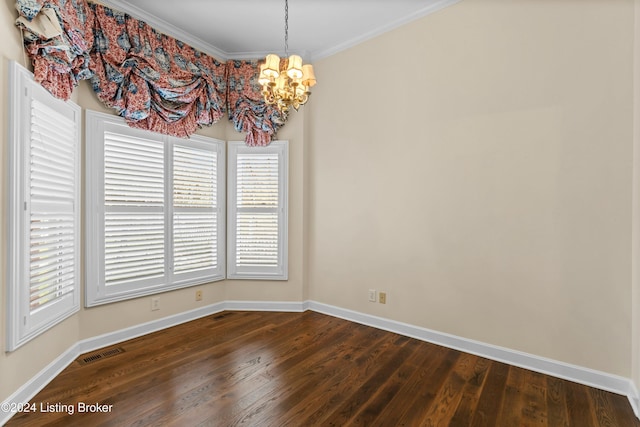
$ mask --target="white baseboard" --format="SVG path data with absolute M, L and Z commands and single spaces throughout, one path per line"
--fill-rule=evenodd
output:
M 558 361 L 506 348 L 496 346 L 416 326 L 313 301 L 309 301 L 308 306 L 310 310 L 396 333 L 457 350 L 549 375 L 618 394 L 627 396 L 637 416 L 639 407 L 638 393 L 633 383 L 630 379 L 587 368 Z
M 640 419 L 640 395 L 638 389 L 633 381 L 630 381 L 630 390 L 627 396 L 634 412 L 636 417 Z
M 307 310 L 306 304 L 303 302 L 285 302 L 245 301 L 226 301 L 224 304 L 226 310 L 235 311 L 274 311 L 297 312 L 302 312 Z
M 58 357 L 10 396 L 2 404 L 0 411 L 0 426 L 2 426 L 15 414 L 12 412 L 7 412 L 4 408 L 12 408 L 13 404 L 27 403 L 54 378 L 59 374 L 71 363 L 72 363 L 79 354 L 76 354 L 78 345 L 74 345 Z
M 640 418 L 640 395 L 634 383 L 630 379 L 574 365 L 476 341 L 404 323 L 321 303 L 313 301 L 294 302 L 232 301 L 226 301 L 211 305 L 87 339 L 78 342 L 58 357 L 10 396 L 1 404 L 22 403 L 28 402 L 55 377 L 80 355 L 95 350 L 222 311 L 277 311 L 300 312 L 310 310 L 447 347 L 567 380 L 627 396 L 636 416 Z M 0 411 L 0 425 L 4 425 L 14 414 Z
M 59 374 L 80 355 L 89 352 L 173 326 L 226 310 L 225 302 L 215 304 L 152 321 L 80 341 L 72 346 L 32 378 L 2 403 L 2 407 L 8 404 L 28 402 L 53 379 Z M 0 426 L 5 424 L 14 414 L 0 410 Z

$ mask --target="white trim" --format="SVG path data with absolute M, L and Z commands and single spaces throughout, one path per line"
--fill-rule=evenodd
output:
M 269 51 L 227 52 L 147 12 L 140 8 L 122 0 L 102 0 L 101 3 L 116 10 L 126 13 L 135 18 L 145 22 L 156 30 L 183 42 L 204 53 L 208 54 L 221 61 L 240 59 L 250 60 L 264 58 L 267 54 L 275 52 Z M 457 3 L 463 0 L 442 0 L 431 2 L 423 8 L 358 36 L 335 45 L 318 51 L 303 51 L 297 53 L 311 62 L 316 61 L 350 48 L 415 20 L 426 16 Z
M 52 380 L 64 370 L 69 364 L 73 362 L 80 353 L 77 353 L 77 342 L 53 361 L 24 384 L 4 401 L 2 403 L 2 408 L 9 404 L 27 403 Z M 15 414 L 0 409 L 0 425 L 4 425 Z
M 81 107 L 70 101 L 64 101 L 56 98 L 34 80 L 32 73 L 15 61 L 9 61 L 10 96 L 8 101 L 10 108 L 8 118 L 9 137 L 7 170 L 9 174 L 7 218 L 5 225 L 8 231 L 6 243 L 7 253 L 7 267 L 6 306 L 7 318 L 6 351 L 13 351 L 80 310 L 80 289 L 81 285 L 80 264 L 81 205 L 80 186 L 81 150 Z M 64 235 L 72 237 L 72 257 L 70 261 L 72 273 L 72 290 L 54 302 L 32 311 L 30 305 L 29 274 L 31 270 L 29 254 L 31 239 L 29 228 L 31 212 L 58 213 L 63 211 L 72 217 L 72 232 Z M 71 200 L 47 189 L 47 197 L 36 196 L 32 198 L 29 189 L 32 178 L 30 164 L 33 118 L 32 105 L 35 100 L 44 107 L 72 122 L 73 139 L 69 145 L 73 148 L 70 169 L 73 173 L 73 184 L 66 189 L 72 192 Z M 64 208 L 60 210 L 61 205 L 50 211 L 54 201 L 63 202 Z M 48 116 L 49 121 L 56 118 Z
M 282 58 L 286 57 L 288 53 L 283 50 L 273 49 L 266 51 L 255 51 L 233 52 L 225 52 L 226 58 L 228 60 L 259 60 L 264 59 L 267 55 L 272 53 L 276 54 Z M 303 58 L 304 62 L 310 62 L 309 60 L 311 57 L 310 53 L 307 49 L 301 50 L 296 49 L 295 53 Z
M 58 375 L 80 355 L 89 352 L 174 326 L 226 310 L 225 301 L 181 313 L 119 330 L 83 340 L 77 342 L 68 349 L 28 381 L 2 403 L 1 407 L 7 404 L 28 402 L 52 380 Z M 14 414 L 0 411 L 0 425 L 4 425 Z
M 227 248 L 227 279 L 274 280 L 288 280 L 288 197 L 289 163 L 288 156 L 289 140 L 275 140 L 265 147 L 248 147 L 244 141 L 229 141 L 227 153 Z M 255 206 L 245 209 L 244 212 L 254 212 L 259 211 L 277 214 L 278 228 L 277 244 L 278 248 L 277 265 L 253 266 L 238 266 L 236 257 L 237 239 L 237 220 L 241 210 L 237 207 L 238 181 L 238 156 L 247 154 L 256 155 L 276 155 L 278 159 L 278 201 L 276 209 L 270 207 L 263 210 Z
M 79 349 L 78 355 L 116 344 L 125 341 L 175 326 L 226 310 L 225 302 L 220 302 L 211 305 L 155 320 L 87 339 L 83 340 L 78 343 Z
M 108 7 L 127 14 L 146 23 L 154 29 L 164 34 L 172 37 L 188 45 L 221 61 L 225 61 L 231 59 L 228 53 L 185 31 L 159 18 L 128 2 L 120 0 L 103 0 L 99 2 Z
M 313 301 L 308 300 L 303 302 L 273 301 L 224 301 L 207 306 L 83 340 L 76 343 L 27 382 L 1 404 L 27 402 L 80 355 L 95 350 L 203 317 L 224 311 L 268 311 L 301 312 L 309 310 L 399 334 L 527 369 L 626 396 L 638 418 L 640 411 L 640 395 L 635 385 L 630 379 L 574 365 L 468 339 L 408 324 Z M 0 425 L 6 423 L 13 414 L 0 411 Z
M 600 389 L 627 396 L 631 399 L 633 384 L 630 379 L 583 367 L 481 342 L 408 324 L 350 310 L 313 301 L 309 301 L 309 309 L 321 313 L 414 338 L 439 345 L 534 371 Z
M 188 140 L 129 127 L 122 117 L 89 110 L 85 110 L 85 162 L 86 170 L 93 173 L 86 173 L 85 198 L 85 222 L 87 241 L 85 245 L 85 308 L 207 283 L 225 279 L 226 259 L 226 143 L 222 140 L 193 134 Z M 164 203 L 161 211 L 164 216 L 165 272 L 157 277 L 136 279 L 116 284 L 112 286 L 105 283 L 105 213 L 107 209 L 104 204 L 105 174 L 105 136 L 108 132 L 162 144 L 164 155 Z M 217 235 L 217 266 L 195 271 L 174 274 L 172 269 L 174 258 L 172 232 L 173 234 L 173 149 L 176 145 L 204 149 L 216 153 L 217 183 L 217 215 L 216 219 Z M 138 207 L 134 207 L 131 212 L 137 212 Z
M 630 384 L 629 391 L 627 395 L 628 399 L 633 410 L 636 416 L 636 417 L 640 419 L 640 394 L 634 382 L 630 380 Z
M 279 302 L 275 301 L 271 302 L 263 301 L 225 301 L 225 309 L 232 311 L 271 311 L 294 312 L 303 312 L 307 310 L 307 308 L 305 304 L 301 302 Z
M 6 261 L 6 299 L 6 336 L 5 349 L 11 350 L 13 337 L 19 337 L 20 333 L 18 323 L 11 320 L 19 317 L 20 313 L 19 305 L 13 304 L 14 301 L 19 301 L 19 288 L 10 284 L 15 283 L 20 273 L 17 263 L 19 256 L 19 251 L 12 247 L 12 242 L 21 242 L 21 226 L 12 227 L 11 224 L 17 224 L 22 216 L 22 208 L 19 203 L 6 202 L 6 219 L 3 225 L 6 231 L 5 248 L 7 256 Z M 7 183 L 7 200 L 12 200 L 23 192 L 23 180 L 19 172 L 21 168 L 19 166 L 23 161 L 23 152 L 9 142 L 21 138 L 22 127 L 19 120 L 12 120 L 11 113 L 7 113 L 7 124 L 8 129 L 6 173 L 4 177 Z M 23 84 L 10 84 L 8 104 L 9 112 L 19 112 L 21 104 L 19 100 Z M 23 72 L 17 63 L 10 61 L 8 82 L 13 82 L 23 78 Z
M 431 2 L 425 7 L 416 11 L 413 13 L 387 23 L 379 27 L 338 44 L 329 48 L 319 51 L 313 52 L 310 58 L 310 62 L 313 62 L 325 58 L 369 40 L 417 19 L 424 17 L 459 2 L 460 0 L 439 0 L 441 1 Z

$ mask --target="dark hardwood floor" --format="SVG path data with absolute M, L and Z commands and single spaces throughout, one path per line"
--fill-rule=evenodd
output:
M 7 425 L 12 426 L 249 426 L 506 426 L 595 426 L 640 427 L 626 397 L 591 388 L 318 313 L 225 312 L 134 339 L 89 355 L 120 347 L 124 352 L 85 364 L 75 361 L 33 399 L 37 412 L 16 414 Z M 99 408 L 108 412 L 85 412 Z M 98 403 L 99 407 L 85 406 Z

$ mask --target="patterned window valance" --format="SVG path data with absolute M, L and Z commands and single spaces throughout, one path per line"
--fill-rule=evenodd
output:
M 228 79 L 228 87 L 227 98 L 229 118 L 234 124 L 235 129 L 239 132 L 247 132 L 246 143 L 250 146 L 264 146 L 269 144 L 272 136 L 284 123 L 282 116 L 276 108 L 266 105 L 263 99 L 260 86 L 258 82 L 259 72 L 259 61 L 229 61 L 227 65 Z
M 91 73 L 89 69 L 90 53 L 93 47 L 93 28 L 94 20 L 92 11 L 84 1 L 46 0 L 17 0 L 16 5 L 20 15 L 16 23 L 23 31 L 25 48 L 33 63 L 35 80 L 41 84 L 57 98 L 68 100 L 80 80 L 91 78 Z
M 20 14 L 16 24 L 23 29 L 25 47 L 33 63 L 35 79 L 58 98 L 69 99 L 79 80 L 90 79 L 93 88 L 100 100 L 126 119 L 130 126 L 182 137 L 193 134 L 198 127 L 211 125 L 223 117 L 226 110 L 236 130 L 247 133 L 246 141 L 248 145 L 268 145 L 272 136 L 285 123 L 278 110 L 264 104 L 257 80 L 259 73 L 259 61 L 232 61 L 222 62 L 150 27 L 144 22 L 104 6 L 80 0 L 17 0 L 17 8 Z

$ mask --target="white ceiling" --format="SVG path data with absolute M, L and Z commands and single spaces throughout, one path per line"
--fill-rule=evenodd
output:
M 145 21 L 158 30 L 220 59 L 247 59 L 263 57 L 267 53 L 284 54 L 284 0 L 102 0 L 101 3 Z M 461 0 L 289 0 L 289 53 L 298 53 L 308 61 L 313 61 L 333 54 L 411 21 L 441 9 Z

